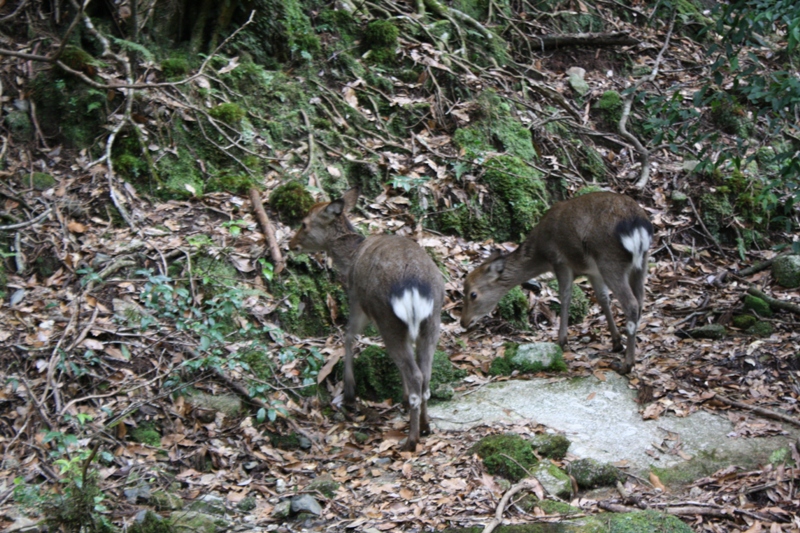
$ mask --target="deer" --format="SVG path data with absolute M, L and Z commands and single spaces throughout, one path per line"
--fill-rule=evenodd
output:
M 341 198 L 313 205 L 289 243 L 290 250 L 297 252 L 324 252 L 330 257 L 348 296 L 350 311 L 345 337 L 344 386 L 345 403 L 351 405 L 355 402 L 355 382 L 353 370 L 353 346 L 356 338 L 370 322 L 375 324 L 384 342 L 387 352 L 400 371 L 403 387 L 404 403 L 408 406 L 410 419 L 408 436 L 402 450 L 415 452 L 421 434 L 430 434 L 430 421 L 427 413 L 433 357 L 438 342 L 444 291 L 443 275 L 428 254 L 412 239 L 395 235 L 373 235 L 366 237 L 357 232 L 347 217 L 359 198 L 358 187 L 345 192 Z
M 609 289 L 620 303 L 626 318 L 626 342 L 624 363 L 611 365 L 622 374 L 628 374 L 634 365 L 636 348 L 636 335 L 643 308 L 648 256 L 653 234 L 653 227 L 645 210 L 634 200 L 627 196 L 610 192 L 593 192 L 557 203 L 545 214 L 523 242 L 511 253 L 496 252 L 465 277 L 463 305 L 460 323 L 467 330 L 481 318 L 491 313 L 501 298 L 514 287 L 543 273 L 553 272 L 558 282 L 560 305 L 558 344 L 564 349 L 567 345 L 568 313 L 574 278 L 583 274 L 588 277 L 609 327 L 612 341 L 612 352 L 623 351 L 622 339 L 611 311 Z

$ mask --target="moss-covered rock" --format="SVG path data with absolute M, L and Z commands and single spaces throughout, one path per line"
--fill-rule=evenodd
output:
M 142 423 L 139 427 L 133 428 L 129 431 L 130 438 L 134 441 L 154 447 L 161 447 L 161 435 L 153 423 Z
M 369 22 L 364 33 L 365 44 L 371 48 L 391 48 L 396 46 L 399 35 L 399 28 L 389 21 L 377 19 Z
M 691 329 L 686 333 L 689 337 L 697 339 L 707 339 L 718 340 L 724 338 L 727 334 L 726 328 L 720 324 L 709 324 Z
M 580 324 L 586 317 L 591 307 L 591 303 L 585 292 L 577 285 L 573 284 L 572 291 L 572 295 L 568 312 L 568 324 Z M 558 302 L 551 302 L 549 305 L 555 314 L 560 314 L 561 304 Z M 547 285 L 553 290 L 558 292 L 558 284 L 557 280 L 550 280 Z
M 768 337 L 775 331 L 771 323 L 764 321 L 758 321 L 749 327 L 746 331 L 748 334 L 760 337 Z
M 754 325 L 758 321 L 756 317 L 752 315 L 737 315 L 732 318 L 732 323 L 734 327 L 745 330 Z
M 548 208 L 546 200 L 547 196 L 545 184 L 539 171 L 529 166 L 519 157 L 507 155 L 493 157 L 484 164 L 485 173 L 482 179 L 491 192 L 491 203 L 486 210 L 489 214 L 489 223 L 493 230 L 493 235 L 497 241 L 514 240 L 523 240 L 536 224 Z
M 315 204 L 313 197 L 301 183 L 296 181 L 290 181 L 277 187 L 270 196 L 269 201 L 270 206 L 276 211 L 283 222 L 292 225 L 302 219 L 308 212 L 311 207 Z
M 744 310 L 750 310 L 759 316 L 764 317 L 771 317 L 773 314 L 768 302 L 753 295 L 748 294 L 744 297 L 743 306 Z
M 189 511 L 181 511 L 183 512 L 173 514 L 169 521 L 175 531 L 191 531 L 197 533 L 214 533 L 227 530 L 230 526 L 229 521 L 221 516 L 215 515 L 210 515 L 199 512 Z
M 531 443 L 534 449 L 540 456 L 557 460 L 563 459 L 566 455 L 571 443 L 567 437 L 559 434 L 553 434 L 543 433 L 537 435 L 531 439 Z
M 538 463 L 530 442 L 515 434 L 503 434 L 486 436 L 473 446 L 472 451 L 481 457 L 488 472 L 493 475 L 498 475 L 515 482 L 529 476 L 532 470 Z
M 800 255 L 784 255 L 776 258 L 772 265 L 771 271 L 777 283 L 782 286 L 788 288 L 796 288 L 800 287 Z
M 165 511 L 178 510 L 183 508 L 184 502 L 180 496 L 163 490 L 157 490 L 151 494 L 151 502 L 154 508 L 158 511 Z
M 608 131 L 616 131 L 621 118 L 624 105 L 622 98 L 617 91 L 606 91 L 596 103 L 591 107 L 595 112 L 596 117 L 599 124 L 604 129 Z
M 382 401 L 390 399 L 395 403 L 400 403 L 403 399 L 402 377 L 396 365 L 382 347 L 372 345 L 367 347 L 357 356 L 354 371 L 356 386 L 356 393 L 359 397 L 372 401 Z M 442 394 L 441 388 L 458 379 L 465 376 L 466 372 L 453 366 L 445 352 L 437 350 L 434 354 L 430 386 L 431 392 L 438 391 Z
M 664 533 L 692 533 L 693 530 L 676 516 L 651 510 L 645 510 L 628 513 L 618 514 L 612 514 L 609 521 L 609 527 L 607 531 L 610 533 L 651 533 L 655 532 Z
M 549 461 L 543 461 L 533 470 L 532 476 L 536 478 L 550 495 L 565 499 L 569 499 L 572 495 L 572 483 L 570 477 Z
M 311 481 L 306 488 L 306 492 L 313 492 L 318 491 L 326 497 L 329 498 L 333 498 L 339 488 L 340 484 L 333 479 L 330 475 L 325 474 L 318 477 Z
M 586 458 L 574 461 L 568 465 L 567 472 L 574 477 L 579 488 L 584 489 L 589 489 L 604 486 L 614 486 L 616 482 L 624 480 L 624 475 L 615 467 L 608 463 L 601 463 L 593 459 Z
M 563 371 L 567 368 L 563 358 L 563 350 L 556 344 L 542 342 L 544 343 L 531 343 L 519 345 L 515 343 L 506 343 L 504 356 L 493 360 L 489 370 L 490 375 L 509 375 L 513 372 L 531 373 L 543 371 Z
M 53 176 L 47 173 L 39 172 L 34 172 L 31 177 L 31 181 L 33 188 L 39 191 L 43 191 L 49 189 L 54 186 L 57 182 Z
M 176 533 L 175 529 L 171 523 L 152 511 L 146 510 L 141 516 L 137 515 L 137 517 L 133 524 L 130 525 L 128 529 L 131 533 Z
M 190 67 L 189 63 L 186 57 L 182 55 L 178 56 L 174 56 L 166 59 L 161 62 L 161 69 L 164 75 L 168 79 L 174 79 L 184 77 L 189 73 Z

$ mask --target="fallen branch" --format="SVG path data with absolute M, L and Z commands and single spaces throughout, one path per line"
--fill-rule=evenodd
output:
M 717 400 L 729 406 L 744 410 L 750 411 L 763 417 L 788 423 L 800 427 L 800 420 L 781 413 L 764 408 L 729 399 L 717 393 L 712 398 Z
M 541 488 L 539 482 L 534 478 L 526 479 L 510 488 L 503 496 L 497 507 L 494 519 L 487 523 L 482 532 L 483 533 L 490 533 L 502 523 L 502 516 L 511 497 L 518 492 L 527 489 L 532 489 Z
M 659 66 L 665 52 L 668 47 L 674 27 L 675 13 L 673 12 L 672 19 L 663 45 L 656 59 L 651 73 L 637 81 L 624 99 L 624 104 L 622 114 L 618 126 L 619 133 L 633 145 L 641 155 L 642 172 L 640 177 L 635 186 L 641 189 L 649 182 L 650 167 L 649 163 L 650 153 L 635 136 L 627 131 L 626 125 L 636 93 L 643 84 L 654 81 L 659 71 Z
M 750 294 L 766 301 L 771 308 L 788 310 L 793 313 L 800 315 L 800 305 L 795 304 L 777 299 L 769 296 L 760 290 L 752 286 L 746 291 Z
M 274 274 L 277 275 L 285 268 L 285 262 L 282 256 L 275 234 L 274 227 L 267 215 L 262 204 L 259 191 L 255 188 L 251 188 L 249 194 L 253 210 L 254 211 L 264 233 L 270 250 L 270 254 L 274 264 Z
M 626 32 L 613 32 L 609 33 L 588 33 L 566 34 L 551 36 L 534 37 L 539 43 L 542 50 L 550 50 L 563 47 L 576 46 L 590 46 L 594 47 L 613 46 L 630 46 L 639 44 L 638 40 L 632 37 Z
M 48 207 L 44 212 L 32 219 L 21 223 L 3 226 L 0 226 L 0 231 L 4 231 L 17 230 L 36 224 L 42 220 L 49 215 L 52 209 Z

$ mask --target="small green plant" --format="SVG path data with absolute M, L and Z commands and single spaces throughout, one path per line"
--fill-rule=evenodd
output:
M 231 236 L 235 238 L 241 235 L 242 229 L 246 229 L 248 227 L 248 223 L 244 220 L 240 219 L 241 220 L 230 221 L 223 223 L 221 227 L 227 228 Z
M 214 107 L 209 111 L 209 115 L 216 119 L 231 125 L 238 125 L 245 116 L 246 112 L 242 107 L 235 103 L 227 102 Z

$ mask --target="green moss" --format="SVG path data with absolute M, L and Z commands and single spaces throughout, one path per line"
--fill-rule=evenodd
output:
M 580 324 L 586 317 L 591 307 L 591 302 L 579 285 L 573 285 L 572 292 L 572 297 L 570 303 L 568 314 L 569 320 L 569 324 Z M 550 302 L 550 307 L 556 314 L 560 314 L 561 305 L 557 302 Z M 558 290 L 558 284 L 557 280 L 553 280 L 547 283 L 550 288 L 557 292 Z
M 14 140 L 23 143 L 33 140 L 33 135 L 34 131 L 32 122 L 28 113 L 21 109 L 13 108 L 8 111 L 3 118 L 3 124 L 9 129 Z
M 518 157 L 502 154 L 489 160 L 484 164 L 485 172 L 482 180 L 491 191 L 491 204 L 486 207 L 495 239 L 499 241 L 524 239 L 548 208 L 545 200 L 547 196 L 544 182 L 540 173 L 528 165 Z
M 303 218 L 314 204 L 314 199 L 302 184 L 296 181 L 290 181 L 277 187 L 270 196 L 269 201 L 270 206 L 277 212 L 281 220 L 287 224 L 292 225 Z
M 334 498 L 336 492 L 339 488 L 340 484 L 334 480 L 330 475 L 323 475 L 313 480 L 306 488 L 306 492 L 319 492 L 329 499 Z
M 316 8 L 297 0 L 251 0 L 248 9 L 256 12 L 253 22 L 241 31 L 232 42 L 230 46 L 246 52 L 252 56 L 254 62 L 275 69 L 280 63 L 293 62 L 303 63 L 311 60 L 320 49 L 320 41 L 316 36 L 307 13 Z
M 624 475 L 615 467 L 608 463 L 601 463 L 592 459 L 580 459 L 569 464 L 568 470 L 569 474 L 573 476 L 580 489 L 589 489 L 604 486 L 614 486 L 616 482 L 624 480 Z
M 239 195 L 246 195 L 251 188 L 260 186 L 257 179 L 244 173 L 232 172 L 221 172 L 211 178 L 207 183 L 207 192 L 224 191 Z
M 749 123 L 746 118 L 746 114 L 742 106 L 735 102 L 730 96 L 720 92 L 717 97 L 710 102 L 709 119 L 714 126 L 724 132 L 730 135 L 738 135 L 744 137 L 748 137 L 748 131 Z
M 717 238 L 725 241 L 730 240 L 730 236 L 725 232 L 734 213 L 734 210 L 727 196 L 723 194 L 706 193 L 700 197 L 701 217 L 708 230 Z
M 132 533 L 176 533 L 176 530 L 169 522 L 150 510 L 146 510 L 144 516 L 141 520 L 137 520 L 129 526 L 128 530 Z
M 527 294 L 517 285 L 507 293 L 497 304 L 497 311 L 500 317 L 518 329 L 525 330 L 530 329 L 528 318 L 529 307 Z
M 559 501 L 549 500 L 540 500 L 535 504 L 548 515 L 556 514 L 561 515 L 569 515 L 582 513 L 581 509 L 573 506 L 568 503 Z
M 34 189 L 39 191 L 43 191 L 51 188 L 57 183 L 55 179 L 52 175 L 46 173 L 40 172 L 33 172 L 31 179 L 31 183 Z
M 738 315 L 733 317 L 732 323 L 736 328 L 745 330 L 754 325 L 758 321 L 756 317 L 751 315 Z
M 389 21 L 383 20 L 374 20 L 369 22 L 364 33 L 364 40 L 366 45 L 371 49 L 378 48 L 391 48 L 396 46 L 399 33 L 399 28 Z
M 576 141 L 576 160 L 578 168 L 585 179 L 591 181 L 604 182 L 606 179 L 607 171 L 603 157 L 598 151 L 584 141 Z
M 768 337 L 775 331 L 771 323 L 764 321 L 758 321 L 746 330 L 748 334 L 760 337 Z
M 383 401 L 390 398 L 394 404 L 403 401 L 402 377 L 396 365 L 382 348 L 373 345 L 367 347 L 358 355 L 354 369 L 356 384 L 356 393 L 359 397 L 372 401 Z M 455 367 L 449 359 L 445 352 L 437 350 L 434 354 L 430 386 L 431 392 L 441 387 L 464 377 L 466 372 Z
M 603 187 L 595 185 L 587 185 L 580 188 L 575 192 L 573 197 L 576 197 L 595 192 L 599 192 L 604 190 Z
M 390 399 L 395 403 L 400 403 L 403 399 L 402 379 L 396 365 L 381 347 L 372 345 L 367 347 L 358 355 L 354 369 L 356 385 L 356 393 L 358 397 L 372 401 L 382 401 Z
M 100 90 L 89 86 L 71 75 L 61 78 L 58 70 L 47 70 L 39 73 L 30 85 L 31 95 L 37 106 L 38 122 L 43 134 L 50 139 L 63 142 L 69 147 L 81 149 L 92 147 L 96 138 L 103 134 L 106 121 L 106 112 L 108 103 L 108 93 L 104 90 Z
M 282 328 L 288 332 L 303 337 L 314 337 L 327 335 L 334 324 L 328 306 L 329 297 L 335 303 L 338 316 L 347 316 L 347 301 L 345 291 L 326 273 L 302 273 L 303 269 L 308 272 L 309 257 L 305 255 L 290 256 L 290 275 L 274 281 L 271 287 L 272 294 L 285 302 L 276 310 Z
M 510 375 L 515 371 L 526 373 L 532 373 L 544 371 L 563 371 L 567 369 L 563 356 L 563 352 L 559 346 L 552 343 L 537 343 L 522 345 L 511 342 L 504 344 L 505 349 L 503 357 L 498 357 L 493 360 L 489 370 L 490 375 Z
M 684 523 L 676 516 L 651 510 L 647 510 L 621 514 L 616 514 L 612 513 L 609 520 L 609 533 L 651 533 L 655 532 L 664 533 L 692 533 L 692 529 L 688 525 Z
M 770 454 L 769 459 L 770 464 L 774 465 L 785 464 L 793 466 L 795 464 L 792 458 L 792 454 L 791 450 L 787 447 L 783 447 L 776 450 Z
M 467 158 L 472 159 L 476 158 L 485 152 L 488 152 L 493 149 L 487 137 L 481 129 L 474 127 L 458 128 L 453 135 L 452 140 L 455 145 Z
M 153 447 L 161 447 L 161 435 L 153 423 L 144 423 L 139 426 L 130 430 L 129 434 L 132 440 Z
M 200 169 L 195 158 L 189 150 L 177 147 L 177 155 L 170 153 L 159 159 L 156 165 L 159 174 L 164 181 L 164 185 L 153 191 L 159 197 L 165 199 L 182 199 L 202 196 L 204 189 L 204 183 Z
M 538 463 L 530 442 L 515 434 L 504 434 L 502 435 L 493 435 L 485 437 L 473 446 L 472 451 L 481 457 L 488 472 L 493 475 L 498 475 L 515 482 L 527 477 L 531 469 Z
M 166 59 L 161 62 L 161 68 L 164 75 L 167 79 L 174 79 L 186 76 L 189 72 L 190 68 L 189 63 L 185 56 L 175 56 Z
M 771 317 L 773 313 L 768 303 L 764 300 L 753 295 L 747 294 L 744 298 L 744 310 L 751 310 L 761 317 Z
M 614 91 L 605 91 L 601 97 L 593 106 L 600 126 L 607 131 L 616 131 L 621 118 L 624 105 L 622 98 L 618 92 Z
M 71 45 L 67 45 L 59 58 L 62 63 L 74 70 L 77 70 L 91 75 L 99 67 L 103 65 L 103 63 L 81 48 Z
M 338 33 L 343 45 L 348 46 L 352 44 L 358 33 L 358 23 L 350 12 L 344 9 L 324 9 L 319 12 L 318 18 L 317 31 L 329 31 L 333 33 Z
M 209 111 L 209 115 L 216 119 L 231 125 L 235 125 L 239 124 L 246 114 L 246 112 L 242 107 L 235 103 L 227 102 L 216 106 Z
M 790 288 L 796 288 L 800 287 L 800 255 L 784 255 L 776 258 L 772 266 L 772 273 L 777 283 L 783 287 Z
M 266 435 L 269 439 L 272 446 L 279 449 L 291 451 L 292 450 L 297 450 L 301 448 L 301 439 L 299 435 L 293 432 L 285 435 L 276 433 L 267 432 Z
M 558 434 L 538 434 L 531 441 L 533 447 L 540 456 L 553 459 L 560 460 L 565 457 L 571 443 L 569 439 L 562 435 Z

